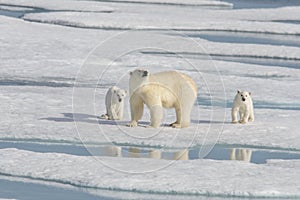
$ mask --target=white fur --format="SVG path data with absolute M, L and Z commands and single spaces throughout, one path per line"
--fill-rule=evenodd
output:
M 234 100 L 232 110 L 232 123 L 247 123 L 249 120 L 250 122 L 254 121 L 254 115 L 253 104 L 250 92 L 237 91 L 237 93 Z M 238 112 L 240 116 L 240 120 L 238 120 L 237 114 Z
M 180 128 L 189 126 L 190 122 L 190 113 L 197 96 L 197 87 L 195 82 L 187 75 L 174 71 L 169 71 L 157 73 L 152 75 L 146 70 L 137 69 L 130 73 L 130 82 L 129 80 L 130 95 L 131 121 L 127 126 L 137 126 L 139 120 L 143 114 L 144 104 L 146 104 L 150 111 L 151 122 L 150 126 L 156 128 L 160 126 L 163 115 L 162 108 L 175 108 L 176 114 L 176 121 L 170 125 L 173 127 Z
M 124 100 L 128 92 L 115 86 L 113 86 L 107 91 L 105 100 L 106 108 L 107 113 L 101 116 L 101 117 L 106 119 L 113 120 L 120 120 L 123 118 Z

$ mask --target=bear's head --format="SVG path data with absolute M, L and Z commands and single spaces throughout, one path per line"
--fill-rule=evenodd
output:
M 236 95 L 236 99 L 241 102 L 246 102 L 250 100 L 251 98 L 251 92 L 242 91 L 238 90 Z
M 130 78 L 129 82 L 130 92 L 132 95 L 132 92 L 139 88 L 143 85 L 147 83 L 149 81 L 149 77 L 150 75 L 149 71 L 141 69 L 137 69 L 131 72 L 130 73 Z
M 127 94 L 127 91 L 116 87 L 113 87 L 113 92 L 114 96 L 113 94 L 114 97 L 113 97 L 115 101 L 120 102 L 122 102 L 125 98 Z

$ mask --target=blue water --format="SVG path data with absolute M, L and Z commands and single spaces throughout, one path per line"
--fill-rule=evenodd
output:
M 18 18 L 22 16 L 27 12 L 23 11 L 14 11 L 0 10 L 0 15 L 2 15 L 10 17 Z
M 97 200 L 101 199 L 105 200 L 112 199 L 107 197 L 101 196 L 97 196 L 86 193 L 82 191 L 78 190 L 65 189 L 60 187 L 51 186 L 35 183 L 16 181 L 1 179 L 0 175 L 0 197 L 9 199 L 28 200 L 66 200 L 70 199 L 75 200 L 82 200 L 86 199 L 93 200 Z
M 264 8 L 275 8 L 287 6 L 300 6 L 300 1 L 298 0 L 220 0 L 222 1 L 235 4 L 234 5 L 233 9 L 247 9 Z
M 90 150 L 94 156 L 112 156 L 105 153 L 104 149 L 111 146 L 100 145 L 91 147 L 87 150 L 84 146 L 78 145 L 52 144 L 45 145 L 45 144 L 25 142 L 8 142 L 2 141 L 0 144 L 0 149 L 7 148 L 17 148 L 17 149 L 30 151 L 42 153 L 61 153 L 74 155 L 79 156 L 91 156 Z M 252 155 L 251 162 L 258 164 L 265 164 L 267 159 L 300 159 L 300 151 L 296 151 L 264 149 L 258 148 L 260 149 L 251 148 L 253 152 Z M 244 147 L 233 145 L 215 145 L 211 152 L 203 159 L 229 160 L 230 156 L 230 152 L 232 148 L 245 149 Z M 140 155 L 136 157 L 147 157 L 150 150 L 160 150 L 158 149 L 144 148 L 140 147 L 136 147 L 122 146 L 121 157 L 130 157 L 131 148 L 138 151 Z M 199 154 L 201 147 L 196 147 L 198 148 L 190 149 L 188 153 L 191 160 L 200 159 Z M 171 159 L 177 151 L 170 149 L 165 150 L 161 151 L 162 159 Z
M 256 33 L 250 33 L 232 32 L 218 31 L 220 32 L 208 31 L 202 31 L 204 32 L 200 32 L 188 34 L 186 34 L 190 37 L 202 38 L 203 39 L 214 42 L 229 43 L 251 44 L 263 44 L 281 46 L 287 46 L 300 47 L 300 37 L 295 35 L 278 35 L 274 34 Z

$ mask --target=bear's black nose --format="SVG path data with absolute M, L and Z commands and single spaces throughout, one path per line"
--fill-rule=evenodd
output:
M 148 71 L 143 71 L 142 77 L 148 76 Z
M 242 101 L 245 101 L 247 99 L 243 98 L 242 97 Z
M 119 99 L 119 102 L 123 101 L 121 100 L 123 99 Z

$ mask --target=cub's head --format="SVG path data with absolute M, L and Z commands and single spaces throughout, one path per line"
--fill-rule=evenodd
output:
M 131 72 L 130 73 L 130 77 L 129 84 L 130 90 L 131 92 L 137 89 L 144 84 L 148 82 L 150 74 L 147 70 L 139 69 L 137 69 Z
M 250 101 L 248 100 L 251 99 L 251 92 L 242 91 L 238 90 L 235 98 L 239 101 L 244 102 Z
M 116 87 L 113 87 L 113 92 L 115 100 L 116 100 L 119 102 L 125 101 L 124 100 L 127 94 L 127 91 Z

